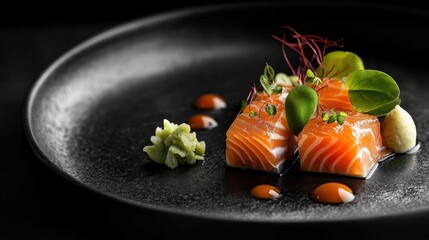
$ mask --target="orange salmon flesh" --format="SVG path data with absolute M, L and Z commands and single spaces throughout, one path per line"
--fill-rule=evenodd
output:
M 293 159 L 297 145 L 297 138 L 292 133 L 288 127 L 285 114 L 285 108 L 284 101 L 281 94 L 273 94 L 269 96 L 261 94 L 258 98 L 251 102 L 236 118 L 230 126 L 226 134 L 226 165 L 232 167 L 250 169 L 277 174 L 281 174 L 288 162 Z M 276 108 L 277 114 L 270 116 L 266 113 L 265 108 L 269 104 L 273 104 Z M 248 116 L 251 110 L 259 115 L 252 117 Z
M 386 155 L 390 153 L 387 149 L 383 147 L 380 131 L 380 123 L 377 117 L 357 112 L 349 111 L 343 126 L 335 122 L 329 124 L 322 120 L 320 116 L 312 120 L 306 125 L 298 136 L 298 148 L 300 165 L 300 169 L 304 171 L 326 173 L 336 174 L 355 177 L 367 178 L 372 169 L 376 167 L 379 160 L 383 159 Z
M 345 83 L 340 80 L 332 79 L 325 79 L 321 85 L 316 90 L 318 94 L 319 100 L 319 104 L 323 109 L 327 109 L 348 110 L 354 110 L 350 102 L 348 93 L 348 89 Z

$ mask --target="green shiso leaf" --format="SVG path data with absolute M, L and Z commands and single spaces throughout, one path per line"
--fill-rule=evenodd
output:
M 400 91 L 398 85 L 392 77 L 382 71 L 374 70 L 356 70 L 347 76 L 346 84 L 348 88 L 350 101 L 352 105 L 357 111 L 376 116 L 381 116 L 386 114 L 392 110 L 396 105 L 400 103 L 400 97 L 399 99 Z
M 348 77 L 348 74 L 356 70 L 361 70 L 365 69 L 364 64 L 362 60 L 359 56 L 352 52 L 348 51 L 341 51 L 337 50 L 339 51 L 334 51 L 329 53 L 324 56 L 324 69 L 323 74 L 320 66 L 316 71 L 318 76 L 322 78 L 335 78 L 340 80 L 344 77 Z
M 285 103 L 287 123 L 293 134 L 297 136 L 308 122 L 315 112 L 317 108 L 318 101 L 318 97 L 316 92 L 310 87 L 304 85 L 300 85 L 293 88 L 289 93 L 286 99 Z

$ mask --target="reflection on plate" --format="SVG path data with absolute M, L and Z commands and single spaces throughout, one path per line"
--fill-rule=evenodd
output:
M 31 144 L 43 161 L 64 177 L 88 189 L 141 208 L 170 214 L 224 222 L 229 221 L 250 223 L 265 222 L 281 224 L 359 220 L 405 215 L 429 210 L 429 166 L 427 141 L 429 108 L 426 102 L 428 85 L 424 63 L 409 61 L 429 53 L 425 40 L 429 35 L 424 24 L 429 14 L 414 14 L 389 8 L 358 8 L 348 5 L 275 5 L 218 6 L 170 13 L 125 24 L 91 39 L 67 53 L 50 67 L 36 83 L 29 97 L 26 114 L 27 131 Z M 287 24 L 305 33 L 344 39 L 345 49 L 359 53 L 368 68 L 380 69 L 391 74 L 400 85 L 402 105 L 415 119 L 421 144 L 421 151 L 414 155 L 401 155 L 382 163 L 372 177 L 367 180 L 300 172 L 296 163 L 282 176 L 226 168 L 225 163 L 225 132 L 237 113 L 241 101 L 247 94 L 252 84 L 259 82 L 260 71 L 268 61 L 276 69 L 287 69 L 279 45 L 270 35 L 281 33 L 279 26 Z M 220 124 L 214 129 L 198 132 L 198 138 L 207 142 L 206 159 L 194 166 L 183 166 L 172 170 L 152 162 L 142 151 L 156 127 L 161 125 L 164 118 L 178 123 L 199 112 L 191 105 L 197 97 L 209 91 L 225 97 L 228 108 L 209 113 Z M 316 204 L 307 196 L 314 187 L 326 181 L 337 181 L 350 186 L 357 195 L 352 203 L 336 206 Z M 273 201 L 263 201 L 252 198 L 248 193 L 253 186 L 263 183 L 280 187 L 283 196 Z M 348 21 L 339 20 L 337 12 L 347 12 Z M 413 35 L 413 43 L 409 44 L 407 36 Z

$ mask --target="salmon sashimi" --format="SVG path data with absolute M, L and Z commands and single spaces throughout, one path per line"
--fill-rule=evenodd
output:
M 390 152 L 383 146 L 380 131 L 380 123 L 377 117 L 357 112 L 350 111 L 342 126 L 336 122 L 327 124 L 320 116 L 310 121 L 303 129 L 298 136 L 298 147 L 301 170 L 305 171 L 327 173 L 356 177 L 369 178 L 378 165 L 378 162 L 386 157 Z
M 340 80 L 332 79 L 325 79 L 320 86 L 320 88 L 317 92 L 319 96 L 319 104 L 321 108 L 326 109 L 330 109 L 332 108 L 338 110 L 353 110 L 352 104 L 350 102 L 348 93 L 348 89 L 345 83 Z
M 226 133 L 226 165 L 232 167 L 250 169 L 277 174 L 281 174 L 287 165 L 287 163 L 293 159 L 297 145 L 297 137 L 293 135 L 288 127 L 285 114 L 285 109 L 284 100 L 287 93 L 281 94 L 273 94 L 269 95 L 261 94 L 248 105 L 235 119 L 230 126 Z M 264 110 L 267 105 L 274 105 L 276 108 L 276 114 L 271 116 Z M 252 117 L 250 112 L 258 114 Z

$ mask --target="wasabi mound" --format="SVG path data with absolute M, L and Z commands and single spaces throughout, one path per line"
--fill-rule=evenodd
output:
M 199 161 L 204 160 L 204 154 L 206 146 L 204 141 L 198 141 L 195 132 L 191 132 L 191 126 L 185 123 L 179 124 L 170 123 L 168 120 L 164 119 L 163 123 L 164 125 L 163 129 L 157 127 L 155 131 L 155 135 L 151 136 L 150 140 L 154 145 L 145 146 L 143 149 L 153 161 L 159 164 L 166 164 L 169 168 L 174 169 L 179 165 L 183 165 L 187 164 L 192 165 Z

